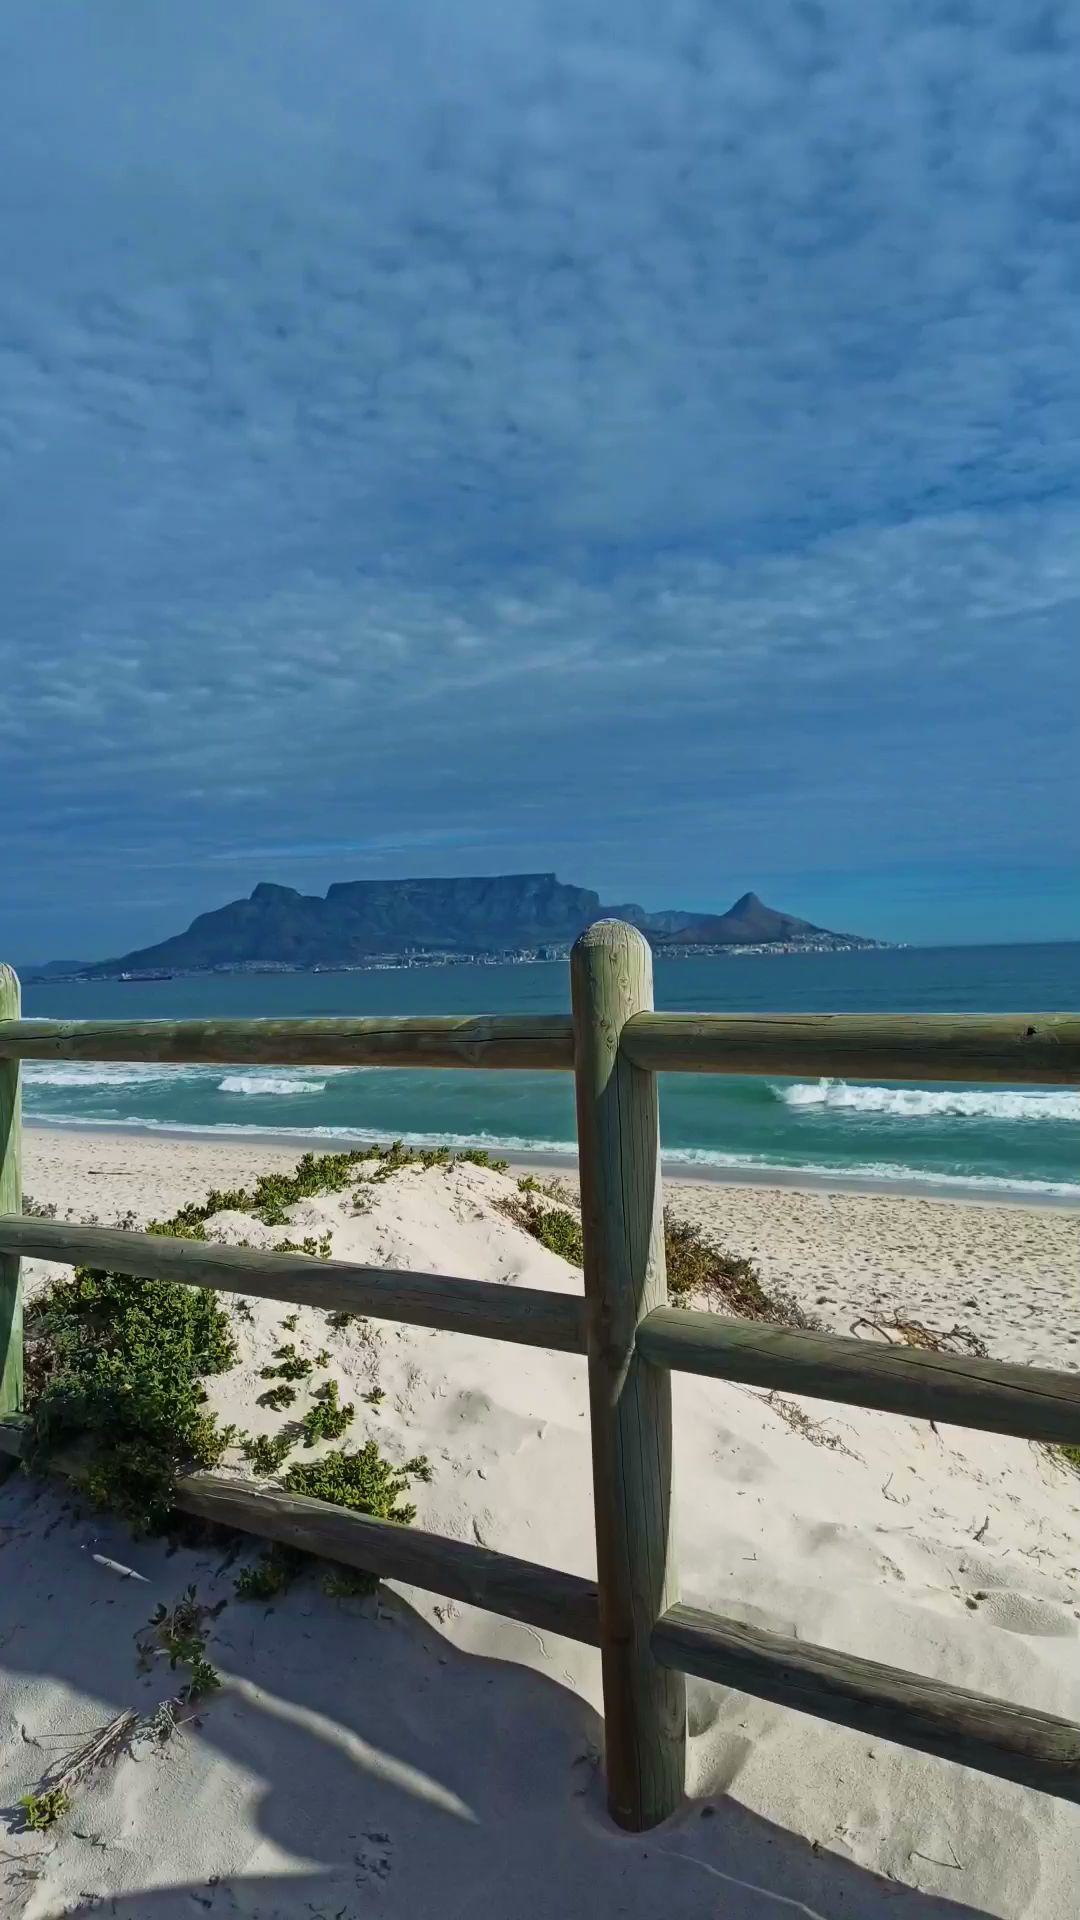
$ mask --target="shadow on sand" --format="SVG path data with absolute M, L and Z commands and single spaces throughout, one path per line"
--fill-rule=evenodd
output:
M 0 1906 L 29 1920 L 104 1913 L 120 1920 L 225 1920 L 233 1914 L 256 1920 L 367 1920 L 574 1920 L 702 1920 L 838 1920 L 988 1920 L 974 1909 L 887 1882 L 722 1798 L 692 1803 L 654 1834 L 628 1838 L 609 1826 L 596 1761 L 602 1731 L 596 1714 L 565 1681 L 555 1642 L 549 1678 L 519 1665 L 456 1651 L 400 1600 L 334 1603 L 306 1584 L 272 1609 L 231 1603 L 219 1617 L 212 1653 L 227 1682 L 198 1724 L 161 1749 L 122 1759 L 80 1793 L 63 1825 L 46 1835 L 21 1834 L 12 1811 L 59 1753 L 124 1706 L 149 1707 L 169 1690 L 166 1676 L 136 1677 L 133 1641 L 159 1599 L 171 1605 L 191 1582 L 206 1601 L 232 1593 L 220 1549 L 171 1552 L 159 1542 L 139 1542 L 50 1489 L 13 1479 L 0 1492 L 0 1657 L 4 1735 L 3 1792 L 10 1835 L 0 1843 Z

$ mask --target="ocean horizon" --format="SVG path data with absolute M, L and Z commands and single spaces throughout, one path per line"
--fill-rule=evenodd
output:
M 663 1161 L 673 1173 L 706 1177 L 1080 1204 L 1080 1089 L 684 1075 L 660 1079 Z M 408 1144 L 483 1147 L 520 1159 L 561 1163 L 576 1152 L 572 1088 L 569 1075 L 353 1068 L 228 1067 L 31 1061 L 23 1071 L 27 1123 L 326 1145 L 399 1138 Z M 711 1012 L 1040 1012 L 1080 1010 L 1080 944 L 920 948 L 656 961 L 656 1005 L 663 1009 Z M 566 964 L 535 965 L 465 966 L 351 974 L 211 975 L 142 983 L 58 981 L 25 988 L 28 1018 L 191 1018 L 368 1014 L 554 1012 L 569 1006 Z

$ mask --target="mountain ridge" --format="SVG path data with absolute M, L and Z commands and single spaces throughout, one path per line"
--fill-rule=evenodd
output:
M 595 890 L 563 882 L 553 873 L 334 882 L 319 896 L 264 880 L 247 896 L 197 916 L 186 930 L 154 944 L 83 968 L 89 978 L 159 970 L 195 971 L 266 964 L 305 967 L 347 965 L 407 952 L 488 953 L 563 946 L 599 917 L 624 918 L 638 926 L 659 950 L 701 945 L 877 945 L 865 936 L 838 933 L 766 906 L 755 893 L 746 893 L 722 915 L 675 908 L 650 913 L 635 902 L 606 907 Z

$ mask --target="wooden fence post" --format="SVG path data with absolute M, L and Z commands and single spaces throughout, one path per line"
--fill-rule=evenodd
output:
M 22 1410 L 23 1386 L 22 1306 L 19 1256 L 0 1252 L 0 1417 Z M 19 1059 L 0 1059 L 0 1214 L 21 1212 L 21 1120 Z M 0 962 L 0 1020 L 20 1018 L 20 988 L 18 978 L 10 968 Z
M 670 1372 L 646 1363 L 635 1351 L 636 1327 L 645 1314 L 667 1302 L 655 1075 L 633 1066 L 619 1050 L 622 1027 L 633 1014 L 652 1008 L 652 964 L 650 946 L 635 928 L 617 921 L 600 921 L 579 936 L 571 955 L 577 1113 L 583 1230 L 595 1516 L 609 1808 L 619 1826 L 638 1832 L 668 1817 L 683 1796 L 685 1769 L 685 1683 L 682 1675 L 658 1666 L 650 1651 L 650 1635 L 659 1616 L 678 1601 L 672 1530 L 671 1485 L 672 1456 Z

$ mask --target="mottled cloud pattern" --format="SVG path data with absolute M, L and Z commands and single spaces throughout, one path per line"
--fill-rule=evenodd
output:
M 355 5 L 349 0 L 193 0 L 51 8 L 10 0 L 0 27 L 2 572 L 0 753 L 6 849 L 0 945 L 18 958 L 146 941 L 262 877 L 320 889 L 333 877 L 551 866 L 614 897 L 715 906 L 748 884 L 795 910 L 909 937 L 1009 933 L 1014 909 L 1037 931 L 1080 934 L 1068 887 L 1080 861 L 1076 752 L 1080 662 L 1080 11 L 1061 4 L 704 0 Z

